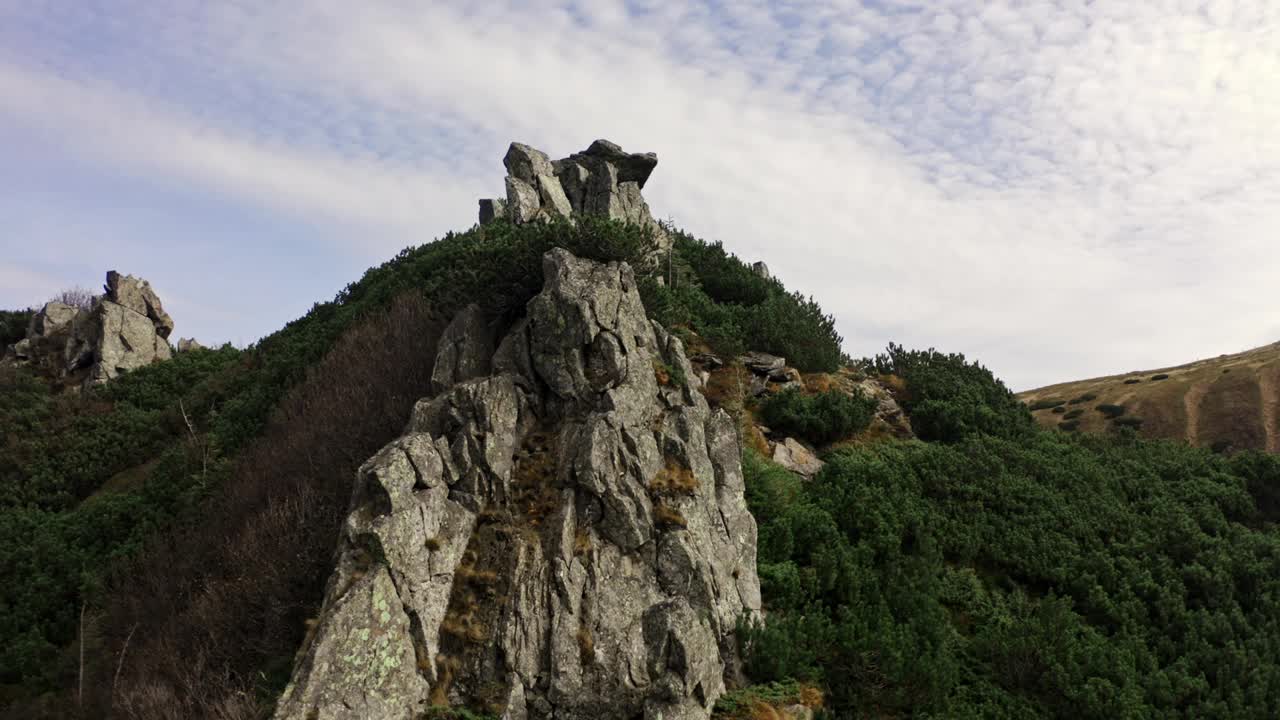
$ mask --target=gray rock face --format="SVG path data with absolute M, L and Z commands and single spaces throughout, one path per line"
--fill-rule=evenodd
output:
M 519 223 L 566 219 L 572 222 L 579 215 L 596 215 L 641 225 L 652 229 L 660 251 L 670 246 L 670 237 L 654 219 L 640 192 L 658 163 L 655 153 L 626 153 L 617 145 L 606 140 L 596 140 L 586 150 L 552 162 L 545 153 L 520 143 L 511 144 L 503 161 L 507 171 L 505 199 L 480 199 L 480 224 L 503 218 Z
M 173 356 L 167 339 L 174 327 L 173 320 L 164 310 L 159 298 L 145 280 L 111 271 L 107 273 L 105 295 L 96 298 L 90 309 L 80 309 L 58 302 L 48 303 L 34 316 L 25 339 L 11 348 L 4 358 L 6 362 L 34 365 L 40 372 L 73 387 L 86 386 L 108 381 L 124 373 Z
M 646 319 L 629 266 L 591 262 L 557 249 L 544 256 L 544 289 L 495 346 L 469 342 L 478 312 L 465 309 L 452 324 L 436 365 L 443 370 L 436 395 L 419 401 L 404 433 L 361 468 L 322 611 L 276 710 L 279 720 L 357 718 L 409 720 L 430 704 L 462 705 L 511 719 L 706 718 L 738 665 L 733 631 L 738 618 L 758 616 L 761 603 L 756 567 L 756 525 L 746 507 L 735 422 L 725 412 L 712 412 L 697 388 L 662 385 L 654 369 L 659 362 L 693 375 L 680 342 Z M 509 163 L 524 172 L 524 151 Z
M 794 438 L 786 438 L 773 446 L 772 460 L 781 466 L 806 478 L 812 477 L 818 473 L 824 465 L 814 452 Z

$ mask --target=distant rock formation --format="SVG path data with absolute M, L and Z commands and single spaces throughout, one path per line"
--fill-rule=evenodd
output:
M 526 317 L 496 339 L 475 307 L 460 312 L 444 335 L 432 380 L 437 394 L 419 401 L 404 433 L 361 468 L 323 607 L 275 713 L 278 720 L 408 720 L 421 717 L 429 705 L 466 706 L 510 720 L 707 719 L 728 678 L 740 677 L 734 631 L 739 619 L 758 617 L 762 604 L 756 568 L 756 523 L 746 508 L 737 427 L 727 412 L 710 410 L 680 341 L 647 318 L 628 264 L 590 262 L 557 248 L 543 258 L 544 290 L 528 303 Z M 639 186 L 648 170 L 639 162 L 607 171 Z M 517 182 L 542 168 L 515 155 L 508 158 Z
M 652 216 L 641 191 L 658 161 L 655 153 L 626 153 L 617 145 L 607 140 L 596 140 L 584 151 L 552 162 L 547 154 L 522 143 L 511 143 L 504 160 L 507 170 L 505 199 L 483 199 L 479 201 L 479 222 L 484 224 L 501 217 L 517 224 L 558 219 L 573 220 L 576 216 L 593 215 L 635 223 L 653 229 L 660 250 L 669 246 L 670 238 Z
M 110 270 L 107 274 L 104 295 L 95 299 L 89 308 L 78 308 L 59 302 L 49 302 L 33 316 L 25 338 L 9 347 L 4 362 L 31 366 L 41 374 L 69 386 L 86 386 L 103 383 L 127 372 L 171 357 L 172 351 L 167 339 L 175 325 L 147 281 Z

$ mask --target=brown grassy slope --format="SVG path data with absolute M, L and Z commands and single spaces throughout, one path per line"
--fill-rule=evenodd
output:
M 1021 393 L 1017 396 L 1029 405 L 1041 400 L 1064 400 L 1066 410 L 1084 409 L 1077 419 L 1079 432 L 1104 432 L 1115 424 L 1095 409 L 1100 404 L 1124 405 L 1125 416 L 1142 419 L 1141 435 L 1156 438 L 1180 438 L 1198 446 L 1261 449 L 1280 453 L 1280 342 L 1232 355 L 1224 355 L 1179 366 L 1058 384 Z M 1038 423 L 1053 427 L 1063 421 L 1063 414 L 1043 409 L 1032 412 Z M 1097 398 L 1073 404 L 1069 402 L 1091 393 Z M 1152 380 L 1153 376 L 1168 374 L 1168 379 Z

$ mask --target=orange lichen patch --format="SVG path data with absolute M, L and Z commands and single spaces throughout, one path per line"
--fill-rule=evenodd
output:
M 649 491 L 658 494 L 680 494 L 691 495 L 695 494 L 699 486 L 699 481 L 690 469 L 671 458 L 667 458 L 666 464 L 649 483 Z
M 687 527 L 687 521 L 678 509 L 673 508 L 660 500 L 654 506 L 654 515 L 655 523 L 662 527 L 674 527 L 683 528 Z

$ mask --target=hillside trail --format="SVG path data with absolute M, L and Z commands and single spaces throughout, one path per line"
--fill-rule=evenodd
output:
M 1260 411 L 1265 440 L 1265 448 L 1267 452 L 1280 452 L 1280 437 L 1277 433 L 1277 409 L 1280 405 L 1280 386 L 1277 382 L 1277 371 L 1273 369 L 1264 369 L 1259 375 L 1259 389 L 1261 397 Z
M 1199 412 L 1202 401 L 1208 390 L 1208 382 L 1195 382 L 1190 385 L 1183 398 L 1186 421 L 1185 439 L 1188 443 L 1193 445 L 1197 444 L 1199 429 Z

